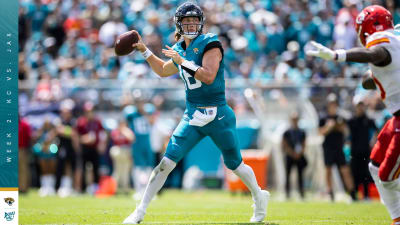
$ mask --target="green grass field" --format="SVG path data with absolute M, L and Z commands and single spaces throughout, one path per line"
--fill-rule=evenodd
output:
M 190 193 L 174 190 L 169 190 L 152 202 L 142 223 L 143 224 L 247 224 L 252 214 L 251 197 L 246 195 L 232 195 L 228 192 L 218 191 L 199 191 Z M 20 224 L 120 224 L 133 210 L 136 204 L 130 196 L 118 196 L 110 198 L 100 199 L 88 196 L 71 197 L 63 199 L 56 197 L 40 198 L 35 191 L 28 194 L 20 196 L 19 217 Z M 268 213 L 265 224 L 274 225 L 295 225 L 299 224 L 310 225 L 318 224 L 341 225 L 389 225 L 391 220 L 384 206 L 379 202 L 355 203 L 349 204 L 345 203 L 315 202 L 279 202 L 271 199 L 268 209 Z

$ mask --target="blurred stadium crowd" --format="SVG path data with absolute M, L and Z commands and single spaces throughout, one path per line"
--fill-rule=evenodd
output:
M 138 0 L 20 0 L 19 19 L 20 149 L 21 192 L 27 191 L 29 186 L 42 186 L 41 195 L 55 193 L 54 187 L 59 187 L 60 195 L 70 195 L 72 190 L 94 192 L 101 176 L 111 174 L 113 162 L 112 149 L 117 152 L 132 148 L 132 144 L 143 138 L 156 152 L 161 152 L 176 123 L 175 116 L 180 117 L 182 104 L 167 104 L 164 96 L 155 90 L 129 90 L 125 93 L 119 89 L 125 84 L 134 81 L 139 83 L 143 79 L 158 79 L 148 66 L 140 54 L 133 54 L 123 57 L 116 57 L 113 48 L 114 40 L 119 34 L 132 29 L 137 30 L 154 53 L 162 58 L 161 49 L 166 45 L 173 46 L 175 26 L 173 19 L 176 7 L 182 1 Z M 199 2 L 205 13 L 206 19 L 205 31 L 217 33 L 224 47 L 225 77 L 233 82 L 243 82 L 260 87 L 271 84 L 291 85 L 296 88 L 328 81 L 332 91 L 337 92 L 340 102 L 351 94 L 343 95 L 339 86 L 351 82 L 357 83 L 366 70 L 365 65 L 323 61 L 305 56 L 304 49 L 308 48 L 311 39 L 330 47 L 348 49 L 358 45 L 357 35 L 354 28 L 355 17 L 364 6 L 374 4 L 383 5 L 391 11 L 395 24 L 400 23 L 400 2 L 395 0 L 326 0 L 322 1 L 274 0 L 203 0 Z M 133 104 L 138 115 L 144 119 L 132 129 L 127 111 Z M 85 186 L 86 162 L 91 162 L 94 186 Z M 233 96 L 230 100 L 237 112 L 248 106 Z M 324 98 L 311 89 L 302 95 L 307 98 Z M 134 172 L 136 177 L 148 177 L 148 169 Z M 105 112 L 120 120 L 106 120 Z M 180 79 L 177 75 L 166 79 L 173 80 Z M 87 88 L 95 84 L 102 84 L 97 88 Z M 372 108 L 380 104 L 374 99 Z M 146 162 L 144 167 L 154 166 Z M 130 168 L 118 168 L 124 172 Z M 127 178 L 121 178 L 125 186 Z M 159 116 L 166 111 L 168 116 Z M 148 137 L 141 137 L 143 131 Z M 142 87 L 149 87 L 148 83 Z

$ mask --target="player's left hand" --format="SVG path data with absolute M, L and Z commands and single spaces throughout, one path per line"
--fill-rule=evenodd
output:
M 312 45 L 317 49 L 313 50 L 307 50 L 306 53 L 307 55 L 312 56 L 319 57 L 326 60 L 334 60 L 336 55 L 336 53 L 332 50 L 314 41 L 311 41 L 311 45 Z
M 183 59 L 179 54 L 178 52 L 177 52 L 167 45 L 166 46 L 167 49 L 162 49 L 162 53 L 166 56 L 170 58 L 176 63 L 179 65 L 181 65 L 183 61 Z

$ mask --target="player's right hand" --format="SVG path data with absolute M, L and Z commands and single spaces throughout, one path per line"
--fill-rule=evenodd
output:
M 146 51 L 147 47 L 146 46 L 143 42 L 140 34 L 138 34 L 139 39 L 137 43 L 133 44 L 132 47 L 135 48 L 141 52 L 142 52 Z
M 336 56 L 336 53 L 332 50 L 314 41 L 311 41 L 311 46 L 312 44 L 314 48 L 315 46 L 315 50 L 307 50 L 306 53 L 307 55 L 312 56 L 319 57 L 326 60 L 334 60 Z

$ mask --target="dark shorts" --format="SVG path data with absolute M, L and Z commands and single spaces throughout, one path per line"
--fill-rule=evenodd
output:
M 324 162 L 326 166 L 332 166 L 335 164 L 339 167 L 345 165 L 346 165 L 346 161 L 345 156 L 343 150 L 335 149 L 324 148 Z

